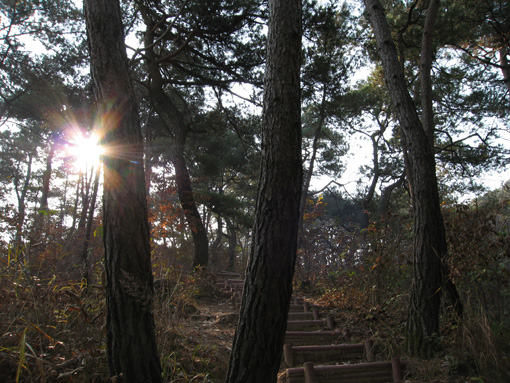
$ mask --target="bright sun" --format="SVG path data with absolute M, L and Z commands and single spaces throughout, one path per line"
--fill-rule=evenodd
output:
M 97 167 L 100 163 L 100 157 L 104 150 L 99 144 L 99 138 L 93 134 L 86 136 L 79 134 L 73 141 L 69 149 L 69 153 L 75 158 L 74 165 L 77 169 L 84 171 Z

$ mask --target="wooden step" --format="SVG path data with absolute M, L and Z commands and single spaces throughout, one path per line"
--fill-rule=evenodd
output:
M 373 340 L 368 340 L 363 343 L 355 344 L 327 345 L 293 346 L 288 344 L 284 345 L 284 352 L 283 363 L 284 367 L 289 368 L 301 365 L 306 362 L 318 363 L 338 363 L 363 359 L 369 362 L 373 359 Z
M 287 331 L 311 331 L 324 330 L 328 329 L 333 331 L 335 327 L 335 323 L 332 317 L 328 316 L 328 319 L 318 320 L 289 320 L 287 323 Z
M 284 344 L 287 344 L 295 346 L 316 345 L 324 345 L 339 344 L 346 343 L 345 335 L 341 332 L 337 331 L 316 331 L 312 332 L 308 331 L 287 331 L 285 335 L 285 339 Z
M 341 365 L 325 366 L 316 366 L 310 362 L 305 363 L 303 367 L 286 369 L 284 377 L 286 383 L 381 383 L 394 382 L 399 383 L 403 382 L 403 373 L 406 363 L 402 363 L 397 357 L 390 361 Z
M 288 316 L 288 320 L 290 321 L 295 320 L 311 320 L 313 319 L 318 320 L 319 318 L 318 310 L 316 308 L 310 312 L 289 312 Z
M 305 301 L 301 304 L 291 303 L 289 309 L 289 313 L 294 312 L 311 312 L 314 307 L 316 308 L 318 307 L 311 304 L 308 302 Z

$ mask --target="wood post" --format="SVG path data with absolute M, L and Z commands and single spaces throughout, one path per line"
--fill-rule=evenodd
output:
M 314 370 L 314 366 L 312 362 L 305 362 L 304 365 L 304 371 L 305 379 L 305 383 L 318 383 L 318 381 Z
M 330 330 L 334 330 L 335 328 L 335 322 L 332 316 L 328 315 L 327 318 L 327 325 Z
M 371 362 L 373 359 L 373 349 L 374 341 L 371 339 L 365 341 L 365 359 L 369 362 Z
M 287 366 L 291 367 L 294 365 L 293 360 L 293 346 L 288 344 L 285 344 L 283 349 L 284 353 L 284 362 Z
M 312 307 L 312 311 L 314 320 L 319 320 L 319 315 L 318 308 L 316 307 Z
M 392 367 L 393 381 L 396 383 L 401 383 L 403 380 L 403 372 L 401 363 L 399 358 L 393 358 L 391 361 Z

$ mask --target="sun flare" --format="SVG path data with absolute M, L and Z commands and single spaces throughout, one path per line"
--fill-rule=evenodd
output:
M 92 168 L 96 168 L 100 163 L 100 158 L 104 151 L 99 142 L 99 138 L 93 134 L 86 136 L 79 134 L 73 141 L 69 149 L 70 155 L 74 157 L 74 166 L 81 171 L 85 171 Z

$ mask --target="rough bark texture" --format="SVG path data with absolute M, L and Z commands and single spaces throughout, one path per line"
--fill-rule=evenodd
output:
M 119 1 L 85 0 L 84 5 L 89 43 L 93 87 L 98 109 L 97 122 L 101 126 L 106 153 L 104 157 L 104 179 L 103 212 L 106 280 L 107 321 L 106 326 L 108 360 L 111 376 L 123 375 L 122 382 L 161 382 L 161 371 L 155 338 L 152 305 L 153 286 L 150 253 L 149 230 L 143 166 L 143 146 L 136 102 L 128 69 Z
M 431 150 L 434 156 L 435 150 L 435 129 L 433 103 L 432 88 L 432 79 L 431 75 L 433 58 L 434 57 L 433 40 L 436 19 L 440 6 L 440 0 L 430 0 L 422 36 L 421 60 L 420 67 L 421 89 L 422 111 L 422 119 L 423 127 L 427 136 Z M 454 308 L 457 315 L 461 317 L 463 310 L 463 306 L 457 290 L 450 277 L 450 272 L 444 260 L 447 250 L 441 255 L 442 285 L 444 292 L 449 304 Z
M 439 311 L 442 288 L 442 267 L 441 262 L 447 251 L 445 232 L 439 202 L 434 156 L 427 136 L 423 128 L 415 106 L 407 89 L 405 80 L 384 12 L 379 0 L 364 0 L 375 34 L 379 53 L 383 64 L 386 80 L 396 111 L 407 147 L 412 177 L 414 217 L 414 281 L 412 286 L 407 329 L 407 347 L 411 355 L 424 357 L 428 357 L 432 354 L 434 342 L 433 335 L 439 333 Z
M 431 74 L 433 58 L 433 37 L 435 25 L 435 21 L 437 16 L 440 4 L 440 0 L 431 0 L 428 8 L 424 27 L 422 35 L 421 57 L 420 68 L 421 90 L 422 118 L 423 127 L 427 135 L 432 149 L 434 149 L 434 138 L 435 134 L 433 105 L 432 92 L 432 81 Z
M 269 0 L 269 23 L 262 131 L 262 162 L 259 183 L 250 259 L 248 265 L 239 322 L 234 339 L 229 368 L 227 383 L 274 383 L 276 379 L 281 357 L 291 295 L 293 274 L 296 256 L 300 193 L 302 185 L 300 102 L 301 22 L 301 0 Z

